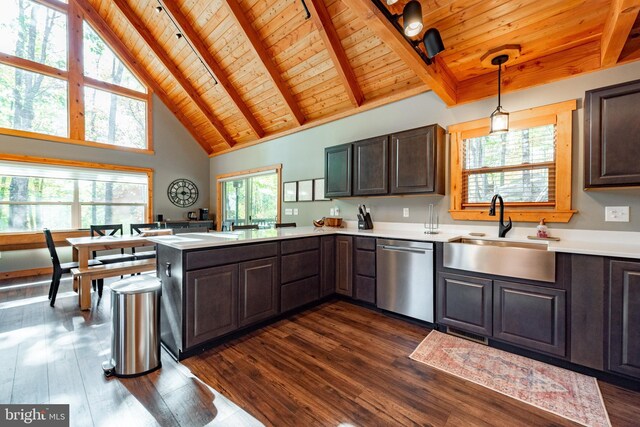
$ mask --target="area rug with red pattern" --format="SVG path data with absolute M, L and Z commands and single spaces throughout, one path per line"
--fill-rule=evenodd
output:
M 419 345 L 409 357 L 412 359 L 518 400 L 586 426 L 611 426 L 597 382 L 595 378 L 557 367 L 449 335 L 432 331 Z

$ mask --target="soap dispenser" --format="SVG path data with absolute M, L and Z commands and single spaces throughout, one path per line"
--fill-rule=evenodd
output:
M 548 238 L 548 228 L 545 224 L 545 219 L 541 217 L 539 224 L 536 228 L 537 228 L 537 237 L 540 238 Z

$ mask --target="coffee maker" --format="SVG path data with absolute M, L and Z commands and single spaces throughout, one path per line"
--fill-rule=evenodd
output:
M 209 220 L 209 209 L 207 208 L 200 208 L 199 211 L 199 220 Z

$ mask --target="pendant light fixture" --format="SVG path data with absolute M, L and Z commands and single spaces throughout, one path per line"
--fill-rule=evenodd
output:
M 403 22 L 404 32 L 406 36 L 410 37 L 414 36 L 418 34 L 422 31 L 423 25 L 422 12 L 422 8 L 420 2 L 416 0 L 410 0 L 405 6 L 403 10 Z
M 498 55 L 491 60 L 491 63 L 498 66 L 498 105 L 494 112 L 490 115 L 490 134 L 494 134 L 506 132 L 509 130 L 509 113 L 503 110 L 501 104 L 501 71 L 502 65 L 508 61 L 509 57 L 508 55 Z

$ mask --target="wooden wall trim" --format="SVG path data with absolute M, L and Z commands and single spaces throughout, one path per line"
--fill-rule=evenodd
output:
M 46 164 L 63 166 L 74 167 L 120 171 L 144 173 L 150 176 L 153 172 L 153 168 L 148 168 L 111 164 L 107 164 L 74 160 L 70 160 L 53 158 L 11 154 L 5 153 L 0 153 L 0 160 L 30 163 Z

